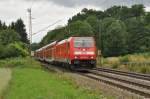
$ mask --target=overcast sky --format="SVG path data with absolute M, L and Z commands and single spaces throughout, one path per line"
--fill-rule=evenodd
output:
M 67 24 L 67 20 L 79 12 L 84 8 L 90 8 L 98 10 L 103 10 L 114 5 L 126 5 L 130 6 L 134 4 L 141 4 L 141 3 L 145 5 L 147 11 L 150 11 L 150 0 L 0 0 L 0 20 L 4 21 L 8 24 L 12 22 L 12 21 L 16 21 L 18 18 L 22 18 L 27 27 L 26 28 L 28 33 L 28 17 L 27 8 L 31 7 L 32 5 L 33 29 L 33 33 L 34 33 L 49 25 L 54 23 L 59 20 L 63 20 L 46 30 L 38 34 L 33 36 L 33 42 L 39 42 L 46 34 L 48 30 L 52 30 L 53 29 L 59 25 L 65 25 Z

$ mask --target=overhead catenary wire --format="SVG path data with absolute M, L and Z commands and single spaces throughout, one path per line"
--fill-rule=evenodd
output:
M 64 19 L 60 19 L 62 20 L 59 20 L 55 22 L 54 23 L 49 25 L 38 31 L 32 34 L 33 36 L 43 31 L 44 31 L 50 27 L 62 21 Z

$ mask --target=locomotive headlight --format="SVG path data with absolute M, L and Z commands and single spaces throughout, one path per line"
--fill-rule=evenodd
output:
M 87 52 L 87 54 L 92 55 L 94 55 L 94 52 Z
M 91 59 L 95 58 L 93 57 L 92 55 Z
M 76 59 L 79 57 L 75 56 L 75 60 Z
M 83 53 L 81 52 L 77 51 L 73 53 L 76 55 L 79 55 Z

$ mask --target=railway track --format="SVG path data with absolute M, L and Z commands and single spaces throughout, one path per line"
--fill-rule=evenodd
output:
M 111 85 L 121 89 L 126 90 L 130 92 L 141 96 L 146 98 L 150 98 L 150 75 L 140 74 L 138 73 L 126 72 L 118 70 L 102 68 L 96 68 L 92 70 L 86 70 L 87 73 L 79 73 L 82 75 L 95 80 Z
M 88 70 L 90 69 L 85 69 L 84 72 L 78 72 L 74 71 L 74 73 L 77 73 L 81 75 L 97 81 L 102 82 L 109 85 L 116 87 L 120 89 L 128 91 L 129 93 L 133 93 L 142 97 L 150 99 L 150 79 L 149 77 L 150 75 L 140 74 L 138 73 L 126 72 L 118 70 L 103 68 L 94 68 L 96 69 Z M 58 67 L 58 69 L 69 72 L 70 71 L 63 68 Z M 46 68 L 50 70 L 53 67 L 50 67 L 46 64 L 44 64 Z M 72 72 L 71 70 L 70 72 Z
M 107 72 L 115 74 L 127 76 L 134 77 L 138 79 L 140 79 L 150 81 L 150 75 L 146 74 L 135 73 L 131 72 L 127 72 L 119 70 L 112 69 L 104 68 L 97 68 L 94 70 L 100 71 Z

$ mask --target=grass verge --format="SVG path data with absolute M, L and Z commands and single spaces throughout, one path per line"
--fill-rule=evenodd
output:
M 40 67 L 39 63 L 33 60 L 32 66 L 28 61 L 30 59 L 24 59 L 16 60 L 14 59 L 10 61 L 7 63 L 11 66 L 9 67 L 14 67 L 13 69 L 12 78 L 10 82 L 10 84 L 8 88 L 3 96 L 4 99 L 102 99 L 104 98 L 101 93 L 95 92 L 93 92 L 84 88 L 80 88 L 80 86 L 77 86 L 73 81 L 66 79 L 61 75 L 60 74 L 52 73 L 45 71 Z M 12 63 L 14 64 L 11 64 Z
M 17 58 L 11 58 L 3 60 L 0 60 L 0 67 L 17 68 L 15 67 L 20 68 L 41 68 L 40 63 L 39 62 L 34 60 L 34 58 L 31 59 L 30 57 L 22 58 L 23 57 L 19 57 Z

